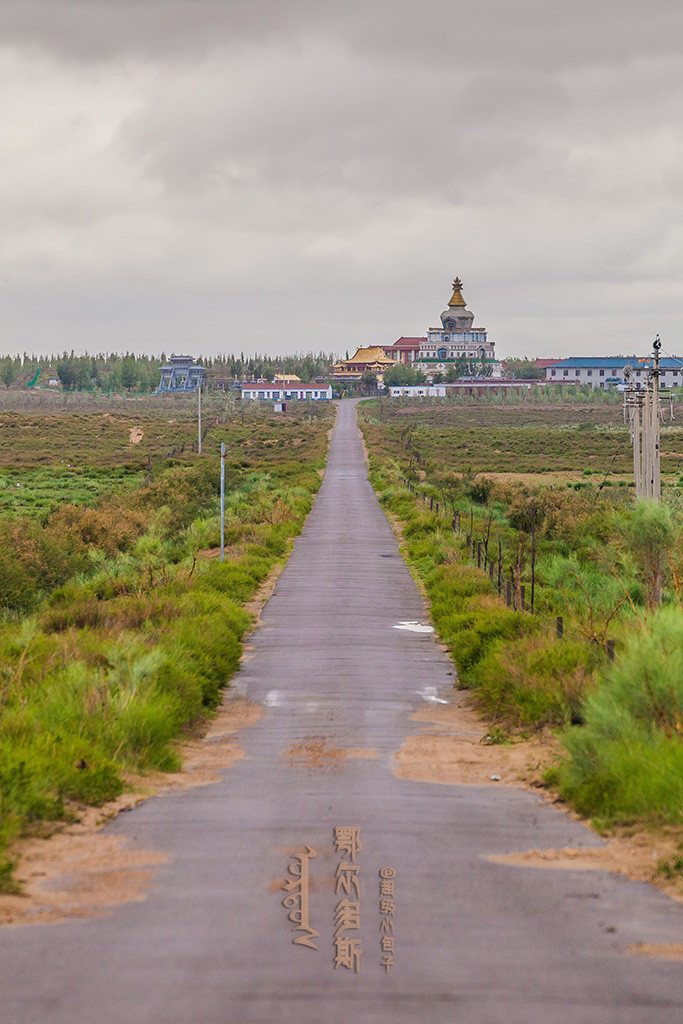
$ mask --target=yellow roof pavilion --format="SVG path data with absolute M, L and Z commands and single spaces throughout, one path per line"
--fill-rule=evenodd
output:
M 354 363 L 369 363 L 373 364 L 378 363 L 387 366 L 393 365 L 395 361 L 387 357 L 383 349 L 378 346 L 373 347 L 364 347 L 358 348 L 355 354 L 351 359 L 343 361 L 346 365 L 350 365 Z

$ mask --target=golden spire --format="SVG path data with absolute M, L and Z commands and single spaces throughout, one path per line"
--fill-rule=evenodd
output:
M 456 277 L 453 282 L 453 294 L 448 304 L 451 307 L 465 307 L 466 304 L 461 292 L 462 282 L 459 277 Z

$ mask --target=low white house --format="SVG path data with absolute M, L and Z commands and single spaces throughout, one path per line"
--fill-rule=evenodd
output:
M 242 399 L 262 401 L 309 400 L 318 401 L 332 399 L 332 384 L 290 384 L 284 387 L 274 384 L 267 383 L 263 384 L 250 384 L 242 384 Z
M 421 385 L 406 385 L 390 386 L 390 393 L 392 397 L 446 397 L 447 392 L 445 384 L 440 384 L 434 385 L 425 384 Z

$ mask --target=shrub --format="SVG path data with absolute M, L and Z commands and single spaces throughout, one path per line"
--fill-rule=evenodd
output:
M 542 634 L 531 636 L 526 631 L 523 636 L 509 641 L 499 641 L 491 647 L 476 668 L 472 678 L 480 705 L 498 720 L 503 719 L 515 725 L 565 725 L 581 721 L 584 697 L 594 688 L 596 681 L 598 654 L 597 648 L 590 649 L 585 643 L 554 639 Z
M 666 608 L 655 614 L 640 632 L 631 635 L 618 659 L 606 670 L 599 686 L 586 700 L 584 708 L 585 727 L 565 733 L 564 741 L 569 754 L 556 773 L 562 793 L 583 813 L 621 821 L 637 815 L 655 814 L 672 821 L 683 819 L 683 613 L 677 608 Z

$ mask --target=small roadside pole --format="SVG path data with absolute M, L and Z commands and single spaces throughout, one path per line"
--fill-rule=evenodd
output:
M 225 460 L 226 446 L 224 442 L 221 442 L 221 463 L 220 486 L 221 525 L 221 548 L 220 561 L 224 562 L 224 546 L 225 524 Z
M 201 413 L 201 406 L 202 384 L 201 379 L 198 384 L 198 454 L 202 454 L 202 436 Z

